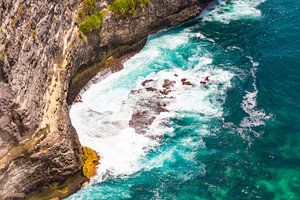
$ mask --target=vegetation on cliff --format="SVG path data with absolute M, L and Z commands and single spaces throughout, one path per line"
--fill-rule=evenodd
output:
M 149 0 L 114 0 L 110 3 L 109 7 L 112 11 L 121 15 L 125 15 L 130 14 L 132 15 L 137 14 L 137 8 L 140 7 L 145 6 L 149 4 Z
M 88 13 L 92 13 L 94 10 L 97 4 L 96 0 L 84 0 L 83 2 L 83 6 L 86 10 Z
M 97 1 L 95 0 L 83 0 L 82 6 L 83 5 L 82 9 L 78 11 L 77 16 L 77 20 L 79 27 L 80 31 L 85 34 L 89 34 L 96 31 L 100 32 L 100 31 L 102 27 L 104 15 L 106 9 L 98 10 L 96 9 L 97 5 Z M 137 8 L 145 6 L 149 4 L 149 0 L 112 0 L 109 5 L 108 8 L 115 13 L 122 15 L 133 15 L 137 14 Z
M 89 33 L 91 33 L 96 30 L 100 30 L 102 26 L 103 18 L 102 13 L 99 11 L 98 11 L 93 14 L 89 16 L 84 16 L 79 26 L 80 31 L 86 34 Z
M 78 21 L 80 31 L 85 34 L 89 34 L 96 31 L 100 31 L 102 26 L 103 20 L 103 16 L 104 12 L 103 10 L 99 11 L 95 11 L 97 10 L 95 9 L 97 4 L 96 0 L 84 0 L 83 3 L 83 7 L 82 9 L 78 11 L 77 17 L 77 23 Z

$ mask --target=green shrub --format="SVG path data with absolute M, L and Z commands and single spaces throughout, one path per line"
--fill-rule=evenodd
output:
M 83 2 L 83 6 L 87 11 L 88 13 L 92 13 L 93 12 L 95 8 L 97 3 L 96 0 L 84 0 Z
M 81 23 L 86 17 L 86 15 L 84 11 L 83 10 L 79 10 L 77 14 L 77 19 L 78 23 Z
M 86 34 L 92 33 L 93 31 L 100 30 L 102 26 L 103 20 L 102 12 L 98 11 L 91 15 L 86 17 L 79 25 L 79 27 L 80 31 Z
M 145 6 L 149 4 L 149 0 L 113 0 L 110 4 L 109 6 L 110 10 L 117 13 L 121 15 L 123 15 L 132 14 L 130 15 L 136 14 L 137 10 L 136 10 L 138 7 Z

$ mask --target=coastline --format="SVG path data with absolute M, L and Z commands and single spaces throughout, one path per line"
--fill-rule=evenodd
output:
M 123 64 L 132 57 L 138 53 L 139 53 L 139 50 L 125 54 L 118 58 L 110 57 L 108 58 L 100 71 L 90 80 L 86 84 L 80 91 L 71 104 L 82 101 L 81 100 L 81 95 L 91 87 L 91 85 L 98 83 L 106 78 L 112 74 L 121 70 L 124 69 L 124 65 Z
M 81 95 L 89 89 L 93 84 L 97 84 L 111 75 L 116 72 L 118 72 L 124 69 L 124 63 L 137 54 L 142 50 L 146 43 L 149 35 L 154 34 L 164 29 L 172 27 L 173 26 L 164 27 L 164 26 L 155 31 L 149 32 L 149 34 L 144 38 L 130 45 L 122 45 L 113 49 L 114 50 L 108 50 L 103 57 L 100 62 L 94 64 L 87 68 L 79 69 L 74 76 L 70 82 L 70 88 L 68 92 L 67 102 L 70 107 L 73 103 L 81 102 Z M 201 12 L 210 5 L 212 1 L 208 1 L 202 4 L 203 8 Z M 194 18 L 196 16 L 186 19 L 180 23 L 184 23 Z M 77 188 L 73 193 L 74 193 L 81 189 Z M 64 197 L 66 197 L 72 194 L 70 193 Z M 86 74 L 85 76 L 81 77 L 82 74 Z M 80 77 L 83 79 L 78 80 L 78 77 Z M 101 163 L 98 164 L 101 165 Z
M 43 23 L 31 35 L 25 21 L 31 22 L 32 15 L 37 17 L 38 13 L 31 13 L 27 12 L 34 5 L 22 5 L 24 11 L 16 27 L 18 31 L 11 32 L 2 26 L 2 33 L 13 36 L 3 48 L 5 53 L 0 63 L 4 63 L 4 71 L 9 73 L 4 76 L 4 81 L 0 88 L 5 93 L 1 103 L 9 105 L 4 107 L 6 120 L 3 126 L 8 125 L 7 135 L 8 141 L 0 148 L 0 152 L 18 152 L 9 162 L 1 163 L 6 170 L 0 174 L 0 185 L 4 187 L 0 194 L 6 198 L 26 198 L 38 191 L 48 187 L 53 183 L 63 184 L 72 177 L 82 173 L 82 147 L 79 142 L 77 133 L 70 121 L 68 107 L 80 92 L 85 90 L 92 84 L 123 68 L 123 63 L 137 52 L 144 46 L 147 36 L 165 28 L 177 25 L 198 15 L 211 1 L 200 3 L 194 0 L 185 2 L 171 0 L 163 2 L 157 0 L 153 0 L 150 7 L 141 9 L 138 15 L 126 17 L 111 13 L 104 21 L 101 38 L 90 35 L 85 43 L 80 39 L 74 11 L 81 4 L 77 2 L 72 2 L 72 11 L 69 4 L 64 3 L 57 14 L 65 20 L 59 21 L 56 15 Z M 55 6 L 55 2 L 44 4 L 38 19 L 50 17 L 48 13 L 49 8 Z M 4 25 L 10 22 L 11 18 L 19 9 L 12 9 L 8 7 L 4 12 Z M 36 145 L 23 148 L 28 138 L 37 141 Z M 38 138 L 40 130 L 46 130 L 42 138 Z M 12 94 L 14 90 L 19 92 L 16 99 Z M 15 37 L 17 32 L 28 37 Z M 14 52 L 23 53 L 22 60 L 18 60 L 20 56 Z M 39 54 L 35 55 L 34 51 L 40 47 Z M 18 177 L 18 184 L 13 180 Z M 24 43 L 24 46 L 18 46 L 19 43 Z M 12 86 L 8 81 L 15 82 Z M 19 7 L 11 2 L 14 7 Z

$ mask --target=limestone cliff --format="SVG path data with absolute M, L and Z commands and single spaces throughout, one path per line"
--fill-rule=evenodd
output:
M 121 15 L 108 9 L 109 2 L 103 1 L 97 1 L 96 10 L 104 10 L 103 21 L 100 31 L 82 34 L 78 27 L 78 11 L 82 9 L 81 0 L 60 1 L 56 0 L 49 1 L 43 0 L 0 0 L 0 7 L 0 199 L 23 199 L 33 192 L 55 183 L 61 184 L 70 177 L 80 176 L 82 172 L 82 149 L 75 130 L 71 125 L 67 110 L 68 103 L 72 102 L 82 87 L 98 72 L 103 68 L 106 58 L 111 57 L 117 57 L 134 50 L 141 48 L 145 41 L 146 36 L 163 28 L 178 24 L 183 21 L 195 16 L 207 5 L 208 1 L 186 0 L 150 0 L 148 5 L 137 8 L 137 12 L 133 14 Z

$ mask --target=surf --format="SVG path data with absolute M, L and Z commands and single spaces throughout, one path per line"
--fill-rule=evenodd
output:
M 69 199 L 84 199 L 89 194 L 100 192 L 103 198 L 117 198 L 118 194 L 111 196 L 103 190 L 116 190 L 126 197 L 131 197 L 127 189 L 129 183 L 135 185 L 134 179 L 142 181 L 151 173 L 154 177 L 158 174 L 167 174 L 180 183 L 185 181 L 192 180 L 194 176 L 206 176 L 207 166 L 199 158 L 199 154 L 213 154 L 214 150 L 209 150 L 204 139 L 218 137 L 219 131 L 229 127 L 231 132 L 237 135 L 239 131 L 246 135 L 252 127 L 265 125 L 265 121 L 272 118 L 257 106 L 256 69 L 258 65 L 251 56 L 247 60 L 252 67 L 250 70 L 238 67 L 231 63 L 219 63 L 220 56 L 229 52 L 244 51 L 240 47 L 232 46 L 225 49 L 218 43 L 218 38 L 212 37 L 198 29 L 202 24 L 216 23 L 229 24 L 233 21 L 246 19 L 257 20 L 262 16 L 261 12 L 257 7 L 265 1 L 238 0 L 229 3 L 221 1 L 214 4 L 198 17 L 192 25 L 184 24 L 178 27 L 162 31 L 149 37 L 145 46 L 140 52 L 124 63 L 124 69 L 109 76 L 103 80 L 90 86 L 88 90 L 81 94 L 82 102 L 75 103 L 70 108 L 70 115 L 72 122 L 78 133 L 81 144 L 90 147 L 97 151 L 101 158 L 101 162 L 97 170 L 97 175 L 91 180 L 90 184 Z M 239 103 L 240 108 L 245 112 L 246 116 L 241 119 L 239 124 L 234 125 L 224 122 L 228 111 L 224 108 L 228 97 L 228 91 L 236 89 L 235 80 L 239 79 L 243 81 L 242 73 L 253 81 L 252 91 L 247 90 L 243 91 L 243 97 Z M 150 123 L 142 123 L 144 120 Z M 158 190 L 157 195 L 162 194 Z M 176 172 L 174 166 L 178 167 Z

